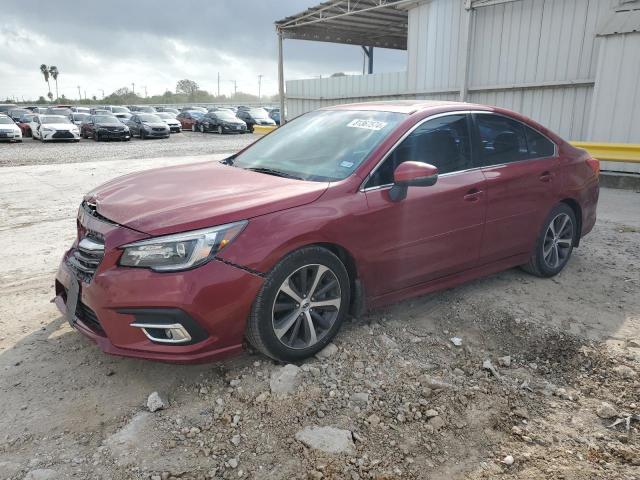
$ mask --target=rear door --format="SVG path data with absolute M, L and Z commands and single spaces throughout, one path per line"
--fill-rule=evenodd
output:
M 559 164 L 556 145 L 549 139 L 529 126 L 507 116 L 486 112 L 477 112 L 473 114 L 475 129 L 475 143 L 487 182 L 487 215 L 480 256 L 480 263 L 487 263 L 532 251 L 543 221 L 556 201 L 556 193 L 561 183 L 558 178 Z
M 473 162 L 470 135 L 470 114 L 459 113 L 440 116 L 426 120 L 407 136 L 370 176 L 364 186 L 369 209 L 361 220 L 372 229 L 360 248 L 366 253 L 371 276 L 381 280 L 371 285 L 369 293 L 374 296 L 409 287 L 473 267 L 478 260 L 486 206 L 485 179 L 481 171 Z M 427 187 L 408 187 L 407 198 L 398 202 L 390 201 L 389 194 L 395 168 L 404 161 L 418 161 L 435 165 L 439 170 L 439 177 L 435 185 Z

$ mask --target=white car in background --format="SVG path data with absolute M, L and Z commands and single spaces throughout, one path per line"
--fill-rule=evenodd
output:
M 0 141 L 7 141 L 11 142 L 14 141 L 18 142 L 22 142 L 22 132 L 20 128 L 14 121 L 13 119 L 6 115 L 0 115 Z
M 34 140 L 48 141 L 57 140 L 66 140 L 79 142 L 80 138 L 80 132 L 78 126 L 72 123 L 68 117 L 60 115 L 52 115 L 42 114 L 34 117 L 30 125 L 32 134 Z
M 169 127 L 171 133 L 180 133 L 182 129 L 180 121 L 177 120 L 175 115 L 169 112 L 160 112 L 155 114 L 157 116 L 161 118 Z

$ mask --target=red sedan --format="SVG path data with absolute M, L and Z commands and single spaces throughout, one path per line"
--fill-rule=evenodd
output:
M 151 170 L 113 180 L 88 194 L 79 209 L 77 240 L 63 258 L 56 279 L 57 304 L 74 327 L 97 343 L 106 353 L 174 362 L 211 361 L 241 350 L 245 339 L 265 354 L 279 360 L 296 361 L 318 352 L 336 335 L 346 315 L 452 286 L 517 265 L 539 277 L 551 277 L 561 271 L 597 218 L 599 162 L 535 122 L 507 110 L 463 103 L 407 101 L 345 105 L 313 111 L 288 123 L 228 159 Z
M 38 114 L 23 114 L 16 123 L 21 130 L 23 137 L 31 137 L 32 135 L 31 129 L 30 125 L 34 117 Z

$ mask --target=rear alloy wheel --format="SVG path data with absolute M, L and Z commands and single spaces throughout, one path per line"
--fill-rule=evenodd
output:
M 146 139 L 146 135 L 143 129 L 140 129 L 139 132 L 139 136 L 141 140 L 145 140 Z
M 547 218 L 542 231 L 536 243 L 536 249 L 529 261 L 523 268 L 530 273 L 542 277 L 550 277 L 555 275 L 563 269 L 571 256 L 577 233 L 577 222 L 573 210 L 567 205 L 563 203 L 554 207 Z
M 347 313 L 350 299 L 349 277 L 345 268 L 340 259 L 326 249 L 319 247 L 307 247 L 292 253 L 275 266 L 268 276 L 254 304 L 247 328 L 247 338 L 252 345 L 271 358 L 283 361 L 295 361 L 311 356 L 326 346 L 337 333 Z
M 200 124 L 200 131 L 201 133 L 205 133 L 205 129 L 204 124 Z
M 217 129 L 217 133 L 221 135 L 223 134 L 223 129 L 221 125 L 218 125 Z

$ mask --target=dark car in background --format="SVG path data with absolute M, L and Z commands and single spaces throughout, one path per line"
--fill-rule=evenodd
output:
M 247 124 L 234 115 L 234 113 L 229 110 L 224 110 L 213 111 L 208 113 L 196 121 L 196 129 L 203 133 L 208 132 L 216 132 L 220 134 L 227 133 L 245 133 L 247 130 Z
M 280 125 L 280 109 L 278 108 L 274 108 L 269 111 L 269 117 L 277 124 L 275 125 Z
M 131 133 L 131 136 L 139 136 L 139 138 L 143 140 L 149 138 L 168 138 L 170 134 L 169 126 L 159 117 L 157 115 L 148 113 L 134 113 L 127 123 Z
M 94 107 L 90 109 L 90 114 L 93 115 L 112 115 L 112 112 L 102 107 Z
M 91 115 L 82 123 L 80 133 L 83 138 L 92 138 L 97 141 L 116 139 L 126 141 L 130 140 L 131 136 L 129 128 L 112 115 Z
M 69 118 L 75 125 L 80 126 L 87 120 L 90 115 L 89 113 L 81 112 L 75 112 L 70 114 Z
M 126 124 L 133 115 L 132 113 L 117 113 L 113 114 L 121 123 Z
M 181 124 L 183 130 L 189 130 L 196 131 L 196 124 L 198 120 L 204 116 L 204 113 L 197 111 L 183 111 L 175 117 Z
M 205 113 L 208 111 L 206 108 L 198 106 L 186 106 L 182 108 L 181 107 L 181 112 L 192 111 L 196 111 L 200 112 Z
M 29 113 L 23 114 L 20 118 L 16 123 L 22 132 L 23 137 L 31 137 L 32 135 L 30 124 L 33 120 L 37 114 Z
M 22 115 L 32 113 L 31 111 L 25 108 L 15 108 L 8 111 L 7 115 L 11 118 L 16 122 L 20 119 Z
M 75 113 L 81 113 L 90 114 L 91 112 L 91 108 L 87 107 L 76 106 L 72 106 L 70 110 Z
M 254 126 L 257 125 L 275 126 L 276 124 L 274 120 L 269 117 L 267 112 L 262 108 L 252 108 L 250 109 L 239 109 L 237 113 L 237 117 L 245 122 L 249 131 L 253 133 Z

